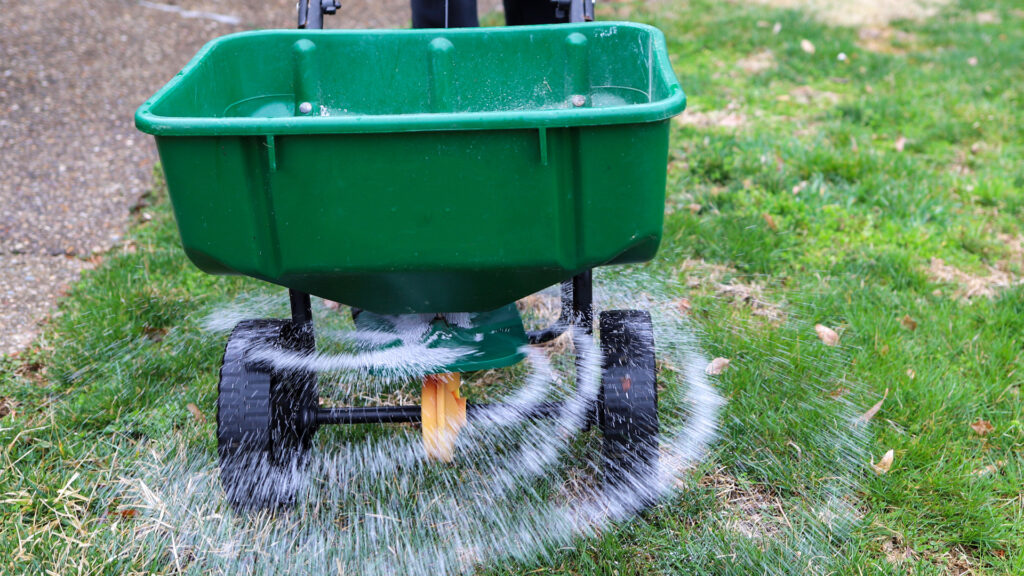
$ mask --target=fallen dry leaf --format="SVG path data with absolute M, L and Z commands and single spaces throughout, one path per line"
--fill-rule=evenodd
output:
M 706 374 L 711 375 L 718 375 L 724 372 L 724 370 L 730 365 L 730 359 L 719 357 L 712 360 L 707 366 L 705 370 Z
M 777 231 L 778 227 L 772 215 L 768 213 L 762 213 L 762 217 L 771 231 Z
M 916 378 L 916 371 L 912 368 L 908 368 L 906 371 L 908 378 L 912 380 Z
M 146 326 L 142 328 L 143 335 L 150 340 L 154 342 L 162 342 L 168 331 L 168 328 L 164 327 L 156 327 Z
M 904 136 L 899 136 L 894 143 L 895 151 L 899 152 L 905 151 L 904 150 L 907 140 Z
M 117 510 L 114 513 L 124 519 L 133 519 L 138 516 L 138 511 L 133 508 L 121 508 Z
M 985 436 L 993 431 L 994 431 L 994 426 L 990 422 L 986 420 L 978 419 L 978 420 L 970 424 L 971 429 L 980 436 Z
M 870 421 L 876 414 L 879 411 L 887 397 L 889 392 L 889 388 L 886 388 L 882 399 L 880 400 L 859 417 L 860 421 L 866 422 Z
M 187 403 L 186 407 L 193 417 L 193 418 L 201 423 L 206 423 L 206 417 L 198 407 L 193 403 Z
M 814 54 L 816 50 L 813 43 L 806 39 L 801 39 L 800 44 L 801 49 L 806 53 L 810 54 Z
M 890 470 L 894 460 L 894 450 L 889 449 L 877 463 L 872 463 L 871 467 L 877 474 L 881 475 L 886 473 Z
M 827 346 L 835 346 L 839 343 L 840 337 L 834 330 L 821 324 L 817 324 L 814 328 L 820 340 Z
M 990 464 L 978 469 L 972 471 L 972 475 L 983 476 L 997 472 L 1005 465 L 1005 461 L 1000 460 L 992 464 Z
M 6 397 L 0 397 L 0 419 L 14 413 L 13 401 Z
M 918 326 L 918 324 L 913 318 L 906 314 L 900 321 L 902 326 L 907 329 L 911 331 L 915 331 Z
M 692 309 L 692 303 L 686 298 L 681 298 L 676 301 L 676 306 L 678 310 L 684 314 L 689 314 Z
M 688 210 L 692 213 L 694 214 L 698 214 L 702 210 L 702 206 L 700 204 L 692 203 L 687 206 Z

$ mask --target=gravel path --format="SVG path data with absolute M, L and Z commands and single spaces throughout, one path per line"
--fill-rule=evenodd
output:
M 0 355 L 14 353 L 27 345 L 63 290 L 79 276 L 93 254 L 106 252 L 124 233 L 131 207 L 149 186 L 156 153 L 151 138 L 134 130 L 133 110 L 178 71 L 206 41 L 223 34 L 249 29 L 295 27 L 295 0 L 269 0 L 247 3 L 200 0 L 38 0 L 31 2 L 0 0 L 0 175 Z M 347 0 L 338 15 L 326 17 L 327 27 L 390 28 L 406 26 L 410 20 L 408 0 Z M 495 0 L 480 0 L 481 14 L 497 6 Z

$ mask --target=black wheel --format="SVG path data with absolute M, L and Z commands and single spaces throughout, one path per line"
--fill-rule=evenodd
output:
M 598 420 L 603 437 L 602 450 L 605 488 L 629 501 L 635 496 L 642 507 L 650 503 L 654 495 L 658 460 L 658 435 L 657 388 L 653 326 L 649 313 L 637 310 L 615 310 L 600 313 L 600 343 L 603 356 L 603 365 Z
M 221 367 L 217 409 L 218 448 L 222 486 L 231 505 L 238 510 L 264 509 L 290 505 L 304 480 L 304 470 L 315 429 L 309 420 L 318 403 L 316 373 L 297 369 L 276 370 L 261 355 L 280 352 L 311 353 L 314 349 L 312 329 L 284 320 L 245 320 L 236 326 L 229 337 Z

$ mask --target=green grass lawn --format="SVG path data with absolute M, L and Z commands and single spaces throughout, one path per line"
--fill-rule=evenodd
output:
M 689 97 L 689 109 L 673 125 L 664 239 L 658 259 L 641 268 L 667 291 L 668 306 L 685 297 L 707 354 L 734 361 L 715 382 L 728 404 L 723 415 L 721 441 L 678 496 L 633 522 L 549 552 L 543 560 L 486 567 L 495 574 L 1024 574 L 1024 417 L 1020 395 L 1024 349 L 1024 159 L 1024 9 L 1012 1 L 969 1 L 945 9 L 932 19 L 859 29 L 829 27 L 793 11 L 698 0 L 604 7 L 606 14 L 655 24 L 665 32 L 677 73 Z M 104 574 L 175 572 L 167 557 L 141 555 L 130 546 L 136 518 L 116 489 L 154 446 L 178 443 L 200 450 L 214 451 L 215 378 L 224 340 L 200 329 L 205 311 L 239 296 L 282 295 L 249 279 L 204 276 L 182 254 L 159 174 L 152 197 L 126 241 L 72 288 L 32 348 L 16 357 L 0 359 L 0 574 Z M 821 501 L 837 482 L 854 522 L 841 526 L 795 515 Z M 866 427 L 839 420 L 843 412 L 861 413 L 884 397 L 882 405 Z M 815 324 L 830 326 L 841 335 L 841 346 L 826 348 L 814 333 Z M 754 537 L 737 529 L 728 515 L 757 514 Z M 889 449 L 894 458 L 886 474 L 871 471 Z M 777 506 L 781 514 L 741 506 L 751 501 Z M 784 520 L 792 534 L 763 528 Z

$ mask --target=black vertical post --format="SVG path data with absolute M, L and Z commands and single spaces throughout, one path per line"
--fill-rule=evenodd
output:
M 321 0 L 299 0 L 297 5 L 298 13 L 298 29 L 323 29 L 323 10 Z
M 311 300 L 309 294 L 290 289 L 289 292 L 292 321 L 296 324 L 302 326 L 311 326 L 312 322 Z
M 589 269 L 573 277 L 572 282 L 572 307 L 573 311 L 572 320 L 575 325 L 582 328 L 586 334 L 593 334 L 593 301 L 592 270 Z

